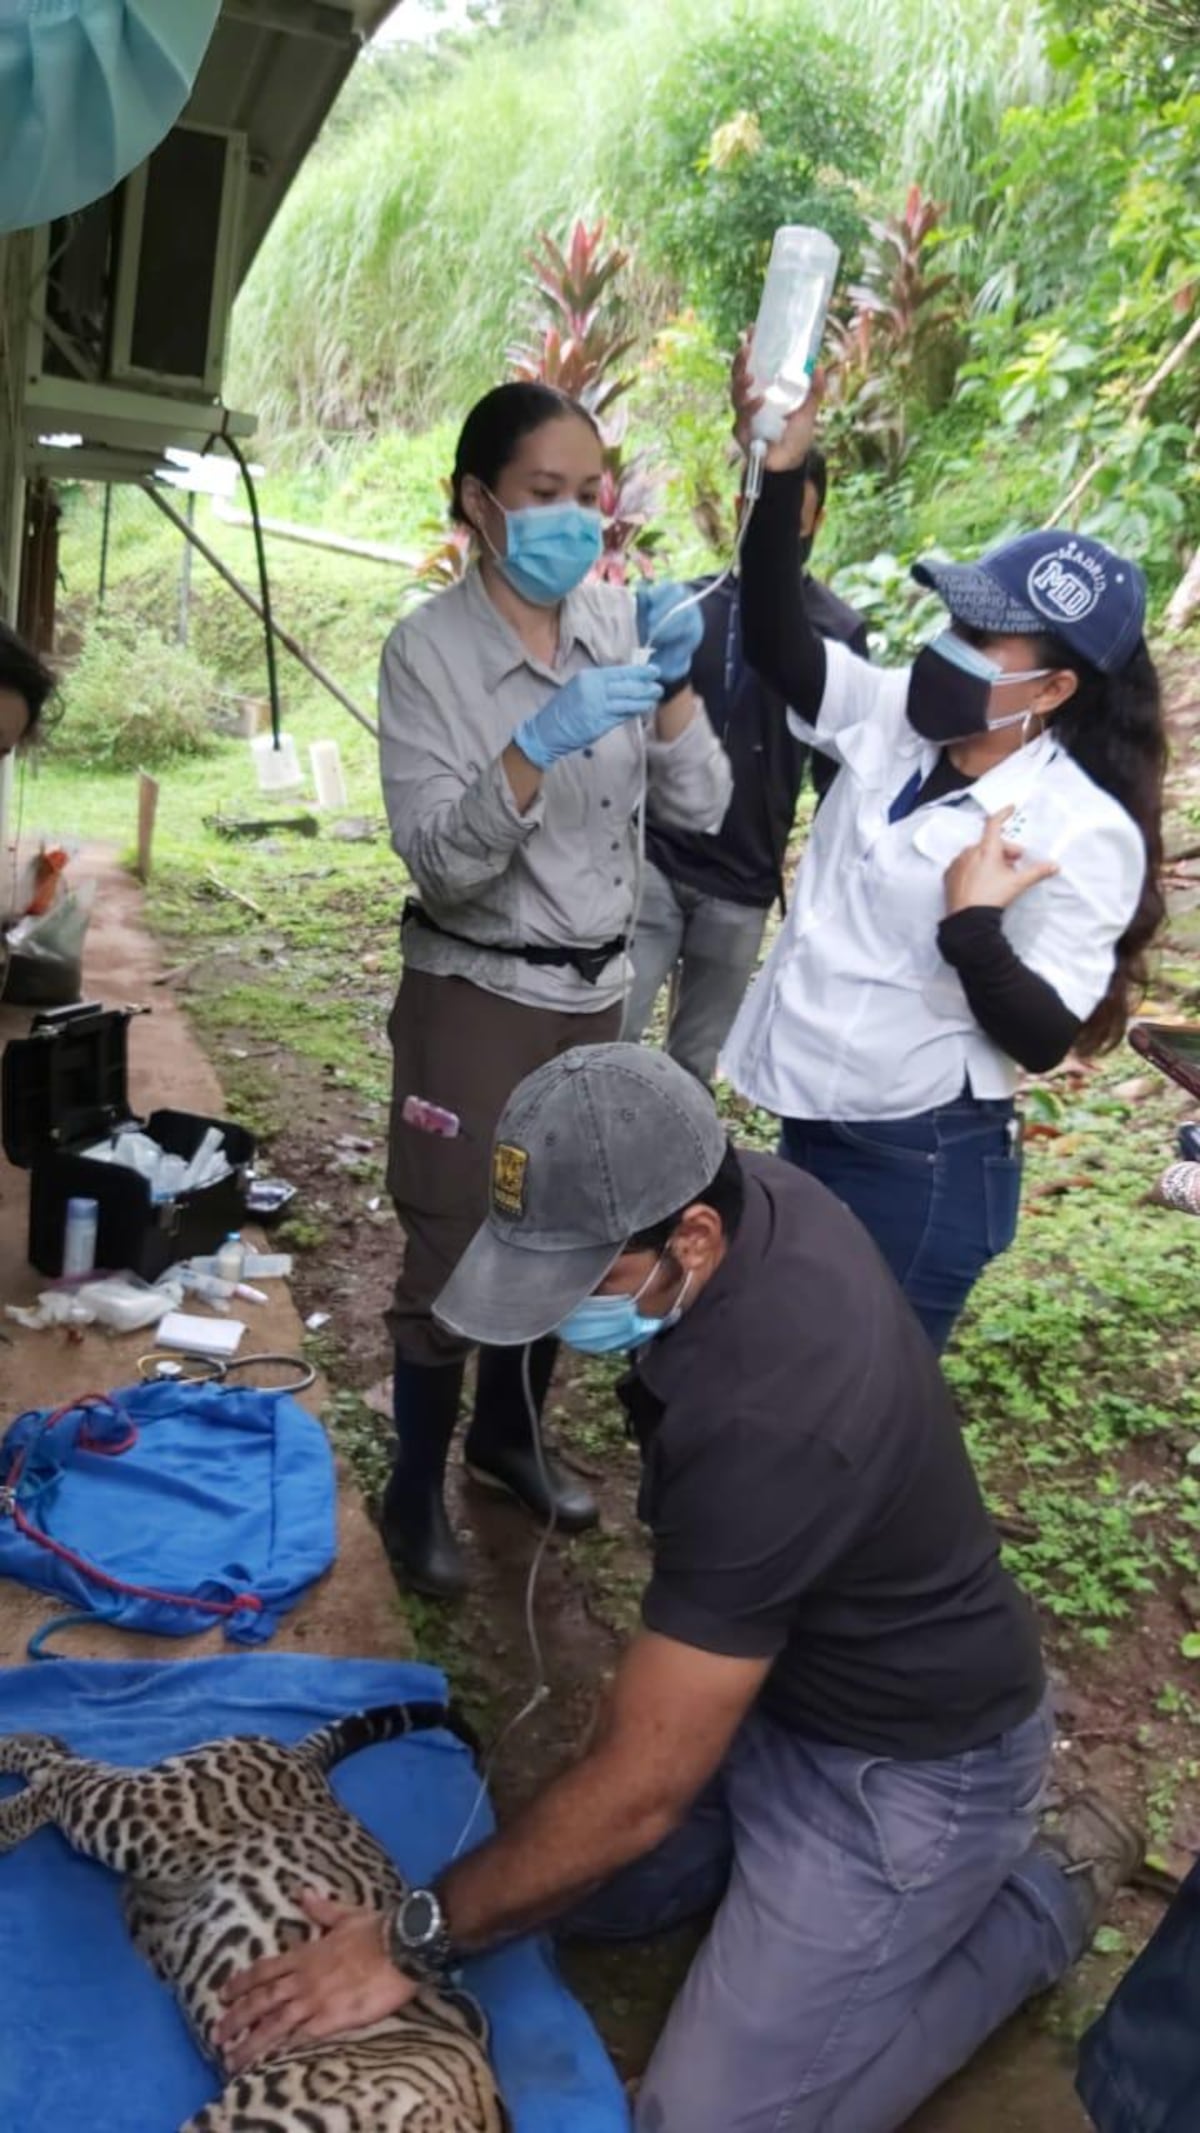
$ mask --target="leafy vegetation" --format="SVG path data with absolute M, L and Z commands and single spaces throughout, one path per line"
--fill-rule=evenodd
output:
M 197 657 L 125 616 L 102 618 L 91 630 L 56 704 L 50 747 L 76 764 L 103 770 L 157 769 L 178 759 L 207 753 L 214 744 L 219 691 L 213 676 Z

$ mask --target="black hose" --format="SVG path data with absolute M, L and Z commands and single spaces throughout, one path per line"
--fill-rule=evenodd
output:
M 277 752 L 281 744 L 281 714 L 275 641 L 272 620 L 270 582 L 256 488 L 248 463 L 239 443 L 230 431 L 225 430 L 222 440 L 238 466 L 246 492 L 252 520 L 259 578 L 260 602 L 262 608 L 273 743 Z

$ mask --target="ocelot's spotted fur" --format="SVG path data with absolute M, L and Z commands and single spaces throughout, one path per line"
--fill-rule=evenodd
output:
M 213 2034 L 223 2011 L 221 1989 L 235 1971 L 312 1933 L 297 1896 L 311 1886 L 345 1902 L 382 1908 L 402 1895 L 405 1885 L 384 1849 L 335 1797 L 325 1774 L 336 1761 L 362 1747 L 421 1728 L 455 1723 L 440 1704 L 386 1706 L 327 1726 L 290 1749 L 264 1738 L 232 1737 L 193 1749 L 147 1770 L 131 1770 L 81 1759 L 59 1740 L 33 1734 L 0 1738 L 0 1771 L 24 1776 L 26 1789 L 0 1803 L 0 1851 L 11 1848 L 44 1824 L 56 1825 L 74 1848 L 126 1877 L 125 1914 L 135 1943 L 176 1995 L 202 2050 L 225 2073 Z M 505 2133 L 510 2124 L 489 2066 L 484 2016 L 466 1994 L 422 1992 L 400 2014 L 332 2042 L 282 2047 L 246 2071 L 227 2077 L 222 2095 L 191 2119 L 181 2133 Z

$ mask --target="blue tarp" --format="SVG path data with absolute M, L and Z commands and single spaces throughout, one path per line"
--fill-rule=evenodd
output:
M 172 1998 L 132 1947 L 121 1920 L 119 1879 L 71 1852 L 57 1833 L 44 1830 L 0 1860 L 0 1947 L 4 2040 L 0 2055 L 0 2129 L 14 2133 L 172 2133 L 216 2091 L 215 2077 L 194 2046 Z M 217 1735 L 254 1730 L 290 1742 L 332 1717 L 369 1705 L 445 1695 L 442 1675 L 418 1665 L 271 1655 L 171 1663 L 63 1661 L 0 1671 L 0 1734 L 31 1730 L 57 1734 L 83 1753 L 125 1764 L 148 1763 Z M 544 1942 L 531 1939 L 469 1964 L 466 1979 L 493 2021 L 493 2060 L 518 2133 L 625 2133 L 629 2121 L 622 2088 L 591 2024 L 559 1980 Z M 333 1784 L 416 1883 L 431 1877 L 449 1857 L 475 1801 L 477 1778 L 467 1752 L 449 1735 L 438 1733 L 367 1749 L 337 1767 Z M 475 1827 L 480 1836 L 489 1828 L 486 1809 Z M 18 1781 L 0 1778 L 5 1793 Z
M 257 1643 L 270 1639 L 283 1616 L 334 1560 L 336 1485 L 331 1448 L 320 1424 L 288 1394 L 196 1384 L 145 1384 L 53 1416 L 39 1410 L 18 1418 L 0 1445 L 0 1488 L 16 1480 L 18 1518 L 0 1517 L 0 1576 L 12 1577 L 130 1630 L 183 1636 L 221 1625 L 230 1642 Z M 55 1545 L 47 1549 L 21 1530 L 22 1519 Z

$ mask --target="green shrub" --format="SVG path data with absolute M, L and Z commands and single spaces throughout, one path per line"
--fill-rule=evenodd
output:
M 718 333 L 731 342 L 755 314 L 773 234 L 784 223 L 812 224 L 827 230 L 852 255 L 858 250 L 863 225 L 853 185 L 879 168 L 880 143 L 865 66 L 845 44 L 814 30 L 811 19 L 792 7 L 770 12 L 738 10 L 732 22 L 689 43 L 651 95 L 647 161 L 637 172 L 637 190 L 644 189 L 644 249 L 668 268 Z
M 89 768 L 110 771 L 159 768 L 182 758 L 207 753 L 216 741 L 213 719 L 218 693 L 210 673 L 193 654 L 134 624 L 114 617 L 101 619 L 91 628 L 79 658 L 63 685 L 50 743 L 55 754 Z

